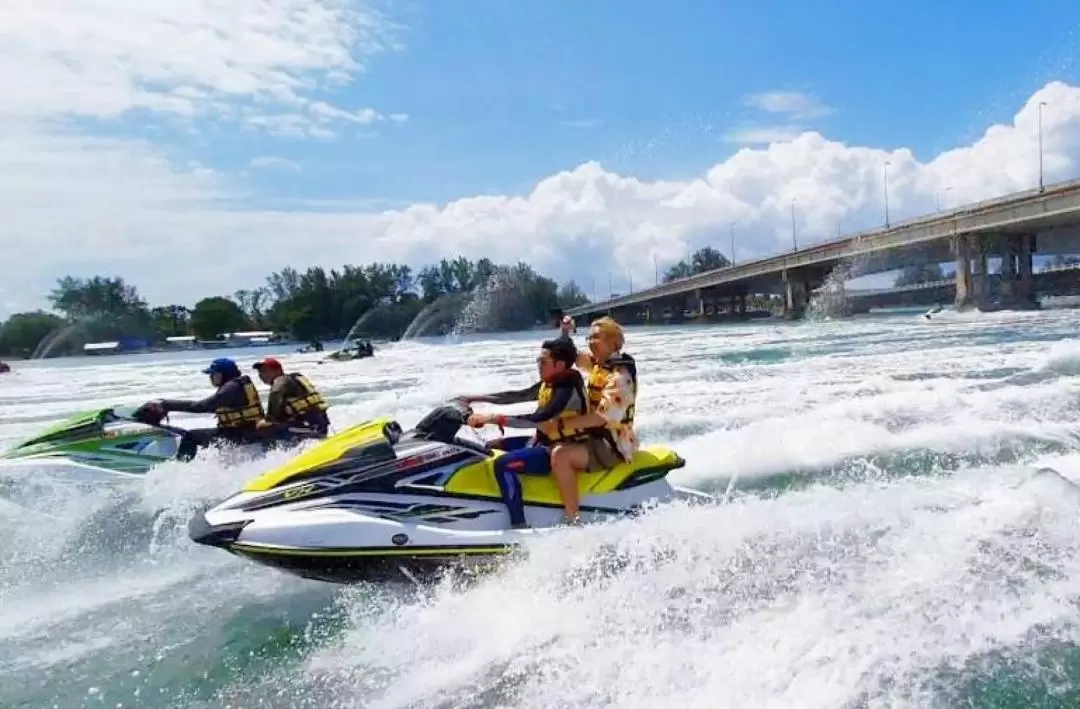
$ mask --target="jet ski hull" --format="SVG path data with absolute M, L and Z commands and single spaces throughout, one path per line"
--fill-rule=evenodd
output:
M 429 581 L 451 570 L 490 571 L 522 551 L 522 545 L 531 538 L 553 532 L 563 520 L 562 504 L 526 504 L 526 515 L 532 527 L 520 530 L 510 529 L 508 513 L 501 500 L 450 496 L 370 495 L 349 495 L 253 513 L 216 508 L 200 512 L 189 522 L 189 536 L 198 544 L 219 547 L 244 558 L 303 578 L 341 584 L 366 582 Z M 674 487 L 662 478 L 630 491 L 600 496 L 585 495 L 581 501 L 581 519 L 586 523 L 636 514 L 648 504 L 674 500 L 713 501 L 711 496 Z
M 16 449 L 0 455 L 0 470 L 11 471 L 33 470 L 35 474 L 82 483 L 113 482 L 140 478 L 155 466 L 175 458 L 179 445 L 178 437 L 152 431 L 135 433 L 119 432 L 104 437 L 52 445 L 39 445 Z
M 493 566 L 520 548 L 525 540 L 559 526 L 563 518 L 563 503 L 551 475 L 519 475 L 529 530 L 513 530 L 494 475 L 501 452 L 455 435 L 470 411 L 460 405 L 439 408 L 406 434 L 393 419 L 383 418 L 361 423 L 331 437 L 279 467 L 249 482 L 241 492 L 198 514 L 189 522 L 189 535 L 196 543 L 219 548 L 303 577 L 339 583 L 425 577 L 449 567 Z M 633 461 L 605 470 L 582 473 L 578 476 L 582 522 L 636 514 L 649 505 L 687 497 L 712 500 L 710 496 L 674 488 L 665 476 L 686 463 L 670 448 L 651 447 L 640 450 Z

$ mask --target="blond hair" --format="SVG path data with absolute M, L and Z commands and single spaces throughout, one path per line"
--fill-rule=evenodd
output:
M 616 351 L 620 351 L 623 347 L 625 343 L 625 338 L 622 326 L 615 321 L 612 317 L 604 316 L 592 322 L 591 327 L 596 328 L 600 334 L 611 341 L 614 345 Z

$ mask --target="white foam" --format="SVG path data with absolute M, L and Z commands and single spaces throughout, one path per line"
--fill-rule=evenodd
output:
M 930 678 L 942 667 L 958 667 L 989 652 L 1056 636 L 1070 640 L 1071 598 L 1080 584 L 1076 498 L 1061 480 L 1031 478 L 1040 464 L 1080 482 L 1080 454 L 1076 454 L 1080 397 L 1078 349 L 1064 341 L 1075 329 L 1067 311 L 925 319 L 901 317 L 808 324 L 630 330 L 629 349 L 637 358 L 642 379 L 637 421 L 645 441 L 670 444 L 689 460 L 673 479 L 719 487 L 801 470 L 808 487 L 765 498 L 738 495 L 723 508 L 664 508 L 638 520 L 562 533 L 537 541 L 525 561 L 469 590 L 440 589 L 424 601 L 388 602 L 359 589 L 342 593 L 353 627 L 342 642 L 309 656 L 302 674 L 267 681 L 333 689 L 335 705 L 383 707 L 463 705 L 487 691 L 491 702 L 526 707 L 837 707 L 863 699 L 867 706 L 926 706 L 936 701 Z M 183 526 L 192 510 L 289 455 L 276 452 L 269 460 L 238 463 L 207 453 L 191 464 L 163 464 L 133 488 L 141 513 L 162 513 L 144 555 L 119 571 L 89 572 L 45 590 L 30 568 L 48 562 L 85 529 L 85 520 L 116 502 L 108 496 L 58 490 L 41 494 L 60 522 L 34 527 L 35 512 L 8 506 L 0 513 L 0 530 L 21 547 L 0 571 L 0 645 L 83 629 L 52 661 L 45 646 L 26 650 L 25 667 L 46 668 L 87 652 L 121 652 L 128 639 L 110 631 L 115 605 L 150 603 L 163 625 L 182 627 L 193 612 L 210 616 L 257 598 L 275 598 L 304 584 L 187 541 Z M 286 367 L 301 368 L 328 395 L 337 427 L 379 414 L 395 415 L 406 427 L 450 395 L 524 386 L 533 379 L 535 349 L 547 332 L 518 336 L 463 339 L 448 347 L 413 341 L 384 347 L 372 359 L 318 366 L 314 355 L 284 356 Z M 148 398 L 205 396 L 204 354 L 25 366 L 0 389 L 0 444 L 7 445 L 66 415 L 98 406 L 137 404 Z M 902 455 L 925 455 L 948 476 L 901 478 Z M 865 464 L 854 481 L 813 484 L 814 468 L 838 471 L 854 458 Z M 1045 451 L 1016 465 L 1011 459 L 1034 445 Z M 614 552 L 625 566 L 596 570 Z M 995 329 L 1010 333 L 1008 343 L 995 342 Z

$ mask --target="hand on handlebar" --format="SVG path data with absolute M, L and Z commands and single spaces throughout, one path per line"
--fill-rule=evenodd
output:
M 467 420 L 468 425 L 475 428 L 481 428 L 486 425 L 493 424 L 497 425 L 501 433 L 505 433 L 504 426 L 496 424 L 496 417 L 490 414 L 472 413 Z

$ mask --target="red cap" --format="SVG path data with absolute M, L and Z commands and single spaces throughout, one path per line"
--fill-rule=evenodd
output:
M 257 370 L 266 367 L 273 369 L 283 370 L 283 368 L 279 360 L 273 357 L 267 357 L 254 364 L 253 368 Z

